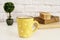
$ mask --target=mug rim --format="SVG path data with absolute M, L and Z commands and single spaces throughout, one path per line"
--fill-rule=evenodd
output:
M 30 19 L 34 17 L 32 16 L 28 16 L 24 15 L 26 16 L 17 16 L 17 18 L 22 19 Z

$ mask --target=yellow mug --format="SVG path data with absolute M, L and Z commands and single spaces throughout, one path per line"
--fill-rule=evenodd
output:
M 39 23 L 36 21 L 35 21 L 33 17 L 17 17 L 18 30 L 19 37 L 24 37 L 22 38 L 30 37 L 39 27 Z M 33 23 L 35 27 L 36 26 L 34 30 L 33 25 Z

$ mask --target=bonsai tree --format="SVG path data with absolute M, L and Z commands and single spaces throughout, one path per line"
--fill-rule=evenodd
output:
M 8 25 L 12 25 L 13 23 L 13 19 L 11 19 L 11 13 L 14 9 L 15 7 L 13 3 L 11 2 L 7 2 L 4 4 L 4 8 L 5 12 L 9 13 L 9 16 L 7 20 L 6 20 Z

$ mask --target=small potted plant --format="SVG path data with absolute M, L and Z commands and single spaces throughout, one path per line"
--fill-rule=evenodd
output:
M 7 19 L 6 20 L 6 21 L 8 25 L 12 25 L 13 23 L 13 19 L 11 17 L 11 13 L 14 9 L 15 7 L 13 3 L 11 2 L 7 2 L 4 4 L 4 8 L 5 12 L 9 13 L 9 15 Z

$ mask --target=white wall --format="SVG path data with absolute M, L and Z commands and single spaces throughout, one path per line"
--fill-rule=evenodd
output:
M 7 17 L 7 13 L 4 11 L 3 6 L 5 2 L 9 1 L 14 3 L 15 5 L 15 9 L 12 13 L 12 16 L 15 20 L 16 18 L 16 17 L 21 15 L 25 15 L 38 16 L 39 14 L 39 12 L 43 11 L 47 11 L 51 13 L 53 15 L 55 15 L 60 16 L 60 0 L 0 0 L 0 21 L 5 21 Z

